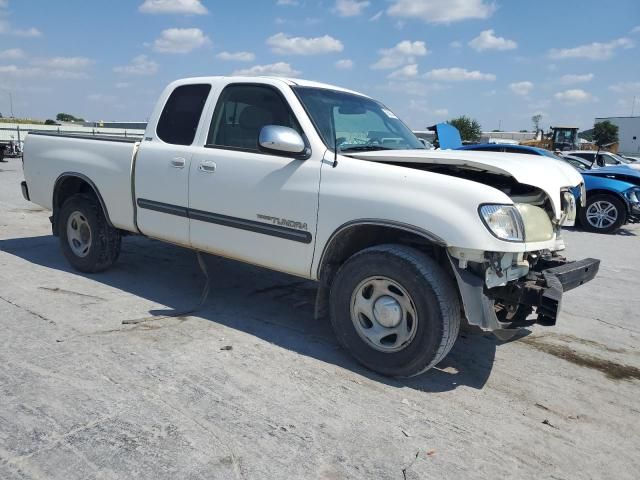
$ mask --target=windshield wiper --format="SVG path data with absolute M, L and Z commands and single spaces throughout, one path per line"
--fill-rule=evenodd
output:
M 378 145 L 359 145 L 355 146 L 347 147 L 343 148 L 339 148 L 339 152 L 360 151 L 368 151 L 389 150 L 393 150 L 393 148 L 386 147 Z

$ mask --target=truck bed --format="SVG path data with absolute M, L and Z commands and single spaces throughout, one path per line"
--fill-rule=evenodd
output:
M 135 231 L 132 196 L 131 173 L 133 155 L 137 147 L 138 140 L 130 137 L 94 136 L 40 132 L 33 132 L 28 135 L 23 156 L 25 180 L 29 186 L 31 200 L 45 208 L 52 209 L 53 203 L 52 194 L 55 184 L 69 174 L 77 174 L 91 180 L 99 192 L 107 211 L 107 217 L 113 226 L 131 231 Z

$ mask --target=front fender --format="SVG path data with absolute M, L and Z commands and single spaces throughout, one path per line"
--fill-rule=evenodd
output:
M 395 165 L 343 157 L 334 169 L 331 162 L 323 161 L 314 263 L 311 271 L 317 273 L 322 251 L 334 234 L 349 223 L 373 221 L 398 224 L 423 232 L 445 246 L 487 251 L 516 252 L 526 251 L 526 245 L 521 242 L 506 242 L 494 237 L 483 224 L 478 213 L 478 208 L 482 203 L 513 204 L 507 195 L 492 187 L 465 179 Z

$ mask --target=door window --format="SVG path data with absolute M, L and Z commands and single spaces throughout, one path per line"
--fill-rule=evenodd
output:
M 304 135 L 295 117 L 283 97 L 273 88 L 267 86 L 253 85 L 232 85 L 225 88 L 220 96 L 213 117 L 207 140 L 207 146 L 222 147 L 255 151 L 259 150 L 258 141 L 260 132 L 265 125 L 277 125 L 291 128 Z
M 211 89 L 211 86 L 207 84 L 194 84 L 179 86 L 172 92 L 165 105 L 157 125 L 156 133 L 161 140 L 167 143 L 178 145 L 191 145 L 194 140 L 199 122 L 206 100 Z

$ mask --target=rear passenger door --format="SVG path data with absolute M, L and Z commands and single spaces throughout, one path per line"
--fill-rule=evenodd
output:
M 211 88 L 210 84 L 189 84 L 176 87 L 169 96 L 159 117 L 155 132 L 146 132 L 135 162 L 134 184 L 138 228 L 145 235 L 185 246 L 189 245 L 188 193 L 189 172 L 194 149 L 193 144 L 205 104 Z
M 229 84 L 223 89 L 213 112 L 205 144 L 194 153 L 191 166 L 189 213 L 191 217 L 191 243 L 193 247 L 228 257 L 303 276 L 309 276 L 313 254 L 317 215 L 321 160 L 325 150 L 309 152 L 306 158 L 289 154 L 262 151 L 258 145 L 259 132 L 265 125 L 279 125 L 292 128 L 307 138 L 290 106 L 285 94 L 294 95 L 292 91 L 284 92 L 271 84 Z

